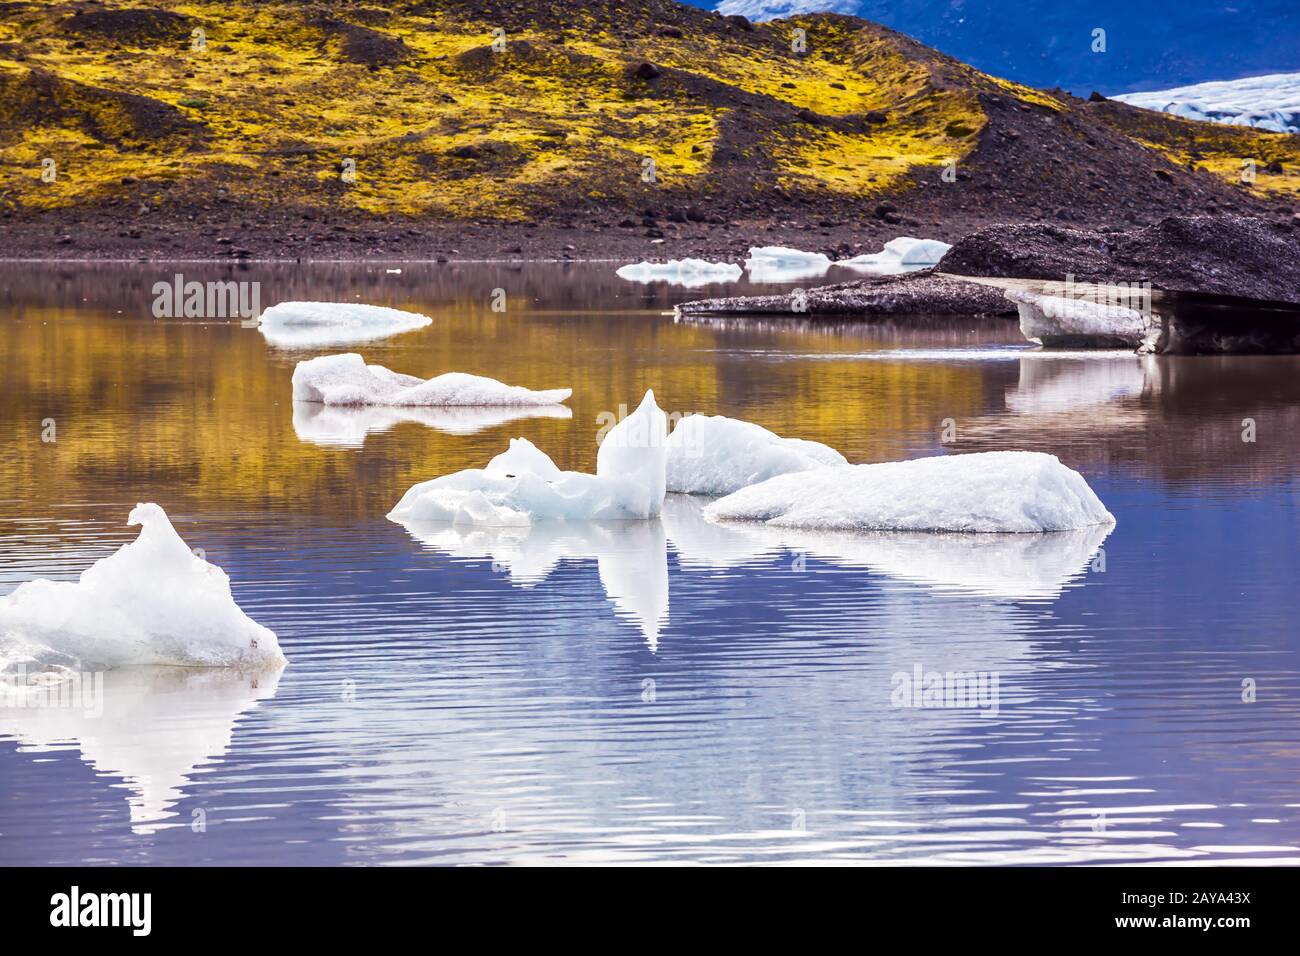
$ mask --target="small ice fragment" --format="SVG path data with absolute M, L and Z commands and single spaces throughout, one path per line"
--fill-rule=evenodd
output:
M 938 240 L 898 237 L 887 242 L 880 253 L 864 254 L 850 259 L 838 261 L 834 264 L 869 274 L 890 275 L 913 271 L 936 265 L 951 248 L 950 244 Z
M 831 261 L 825 254 L 813 253 L 785 247 L 752 247 L 744 263 L 751 281 L 758 283 L 772 282 L 777 283 L 822 276 L 830 269 Z
M 259 328 L 269 344 L 282 348 L 307 348 L 354 344 L 376 340 L 427 326 L 433 321 L 427 316 L 385 307 L 351 303 L 311 302 L 282 302 L 261 313 Z

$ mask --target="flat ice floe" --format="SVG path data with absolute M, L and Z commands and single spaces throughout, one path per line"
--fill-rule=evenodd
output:
M 635 520 L 659 516 L 665 492 L 667 419 L 655 402 L 653 392 L 647 391 L 638 409 L 608 431 L 598 451 L 596 474 L 561 471 L 546 454 L 524 438 L 512 439 L 508 450 L 495 458 L 483 469 L 470 469 L 426 481 L 411 488 L 387 517 L 397 522 L 442 522 L 460 526 L 523 527 L 542 520 Z
M 234 601 L 226 572 L 193 553 L 177 533 L 159 505 L 139 504 L 130 514 L 128 524 L 142 526 L 138 538 L 84 571 L 77 582 L 59 582 L 41 579 L 26 582 L 0 600 L 0 659 L 36 669 L 49 665 L 87 669 L 105 669 L 134 665 L 238 666 L 243 667 L 273 666 L 285 662 L 274 633 L 248 618 Z
M 828 271 L 832 262 L 825 254 L 808 252 L 785 247 L 751 247 L 744 262 L 745 268 L 749 273 L 750 280 L 758 283 L 795 281 L 806 278 L 820 277 Z
M 730 282 L 740 279 L 742 272 L 741 268 L 733 263 L 713 262 L 692 258 L 680 260 L 671 260 L 665 263 L 654 263 L 645 261 L 620 267 L 615 273 L 622 279 L 642 283 L 662 282 L 686 288 L 696 288 L 712 284 Z
M 306 402 L 295 402 L 293 408 L 293 428 L 299 440 L 322 446 L 361 448 L 369 435 L 383 433 L 402 423 L 415 423 L 450 435 L 468 435 L 523 419 L 539 418 L 568 419 L 572 417 L 572 410 L 566 405 L 474 407 L 332 406 Z
M 689 415 L 678 422 L 667 442 L 667 491 L 715 496 L 728 494 L 778 475 L 829 465 L 845 464 L 846 460 L 838 451 L 820 443 L 794 438 L 783 438 L 757 424 L 721 416 Z
M 713 520 L 758 521 L 774 527 L 834 530 L 997 532 L 1057 532 L 1115 523 L 1112 517 L 1081 475 L 1060 463 L 1055 456 L 1033 452 L 986 452 L 877 464 L 835 466 L 783 475 L 744 489 L 708 505 L 706 516 Z
M 1033 293 L 1020 290 L 1007 290 L 1006 297 L 1017 305 L 1022 334 L 1030 341 L 1047 346 L 1111 348 L 1118 346 L 1137 347 L 1159 333 L 1158 323 L 1150 316 L 1138 310 L 1124 306 L 1098 303 L 1085 299 Z
M 953 246 L 938 240 L 898 237 L 885 243 L 883 250 L 879 253 L 860 255 L 850 259 L 838 261 L 834 264 L 869 274 L 890 275 L 914 271 L 936 265 Z
M 433 319 L 420 314 L 384 307 L 363 304 L 295 301 L 280 303 L 264 311 L 260 317 L 259 329 L 271 346 L 288 349 L 325 347 L 355 344 L 377 340 L 430 325 Z
M 367 365 L 359 354 L 349 353 L 312 358 L 298 363 L 292 376 L 293 400 L 335 406 L 452 407 L 537 406 L 556 405 L 571 397 L 571 389 L 565 388 L 539 391 L 505 384 L 492 378 L 457 372 L 448 372 L 426 380 L 414 376 L 396 373 L 380 365 Z

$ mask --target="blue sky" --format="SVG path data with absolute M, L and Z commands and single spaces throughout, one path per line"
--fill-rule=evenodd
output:
M 890 26 L 986 71 L 1040 87 L 1060 86 L 1083 95 L 1095 89 L 1107 94 L 1174 87 L 1202 81 L 1300 70 L 1300 5 L 1293 0 L 1238 0 L 1232 3 L 1173 0 L 1090 0 L 1084 3 L 1055 0 L 986 0 L 722 0 L 687 0 L 695 5 L 762 19 L 821 10 L 854 14 Z M 1091 49 L 1094 29 L 1106 30 L 1107 51 L 1098 54 Z

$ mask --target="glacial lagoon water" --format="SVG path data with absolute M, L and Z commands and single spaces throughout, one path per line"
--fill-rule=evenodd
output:
M 109 671 L 98 708 L 0 708 L 0 863 L 256 864 L 1300 862 L 1300 512 L 1300 358 L 1048 353 L 1025 346 L 1012 322 L 913 318 L 870 323 L 783 319 L 675 323 L 673 301 L 749 288 L 744 282 L 689 291 L 619 281 L 611 264 L 0 266 L 0 595 L 35 576 L 67 579 L 136 535 L 124 520 L 137 501 L 160 502 L 186 541 L 228 572 L 239 605 L 278 634 L 290 665 L 263 675 L 166 668 Z M 634 404 L 650 386 L 667 412 L 727 414 L 837 447 L 853 462 L 1012 448 L 1050 452 L 1083 473 L 1118 520 L 1112 531 L 980 540 L 946 535 L 784 536 L 705 524 L 693 499 L 672 498 L 661 521 L 482 533 L 394 525 L 383 516 L 413 482 L 484 462 L 524 435 L 568 469 L 593 469 L 602 416 Z M 294 408 L 288 380 L 297 359 L 347 349 L 401 372 L 469 371 L 536 388 L 573 386 L 570 412 L 546 417 Z M 180 271 L 188 278 L 259 281 L 262 305 L 289 299 L 356 301 L 426 312 L 433 325 L 375 343 L 293 350 L 236 321 L 154 319 L 152 286 Z M 976 692 L 945 707 L 909 683 L 971 674 Z

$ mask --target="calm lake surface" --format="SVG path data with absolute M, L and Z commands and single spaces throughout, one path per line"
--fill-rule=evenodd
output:
M 622 282 L 611 265 L 130 265 L 0 266 L 0 595 L 37 576 L 68 580 L 136 535 L 125 518 L 137 501 L 161 503 L 184 539 L 229 573 L 237 603 L 278 635 L 290 663 L 279 675 L 159 669 L 109 672 L 101 716 L 74 709 L 0 709 L 0 864 L 307 864 L 745 862 L 1003 863 L 1300 862 L 1300 510 L 1300 358 L 1047 353 L 1026 346 L 1012 322 L 959 320 L 674 322 L 673 302 L 753 288 L 742 283 L 687 290 Z M 704 523 L 699 502 L 673 496 L 661 521 L 539 529 L 528 535 L 405 528 L 383 517 L 412 483 L 483 463 L 524 435 L 568 469 L 594 469 L 599 415 L 635 405 L 649 386 L 666 412 L 725 414 L 837 447 L 853 462 L 1002 449 L 1049 451 L 1084 475 L 1118 520 L 1113 530 L 1060 536 L 813 536 L 804 541 Z M 421 377 L 456 369 L 535 388 L 572 386 L 571 416 L 524 418 L 294 408 L 288 380 L 298 359 L 343 350 Z M 288 299 L 357 301 L 425 312 L 434 325 L 372 344 L 303 350 L 282 349 L 237 321 L 154 320 L 152 285 L 180 271 L 189 279 L 259 280 L 263 307 Z M 973 673 L 992 694 L 971 706 L 898 706 L 899 677 Z M 491 310 L 494 289 L 505 290 L 506 312 Z M 44 420 L 55 420 L 57 441 L 42 442 Z

